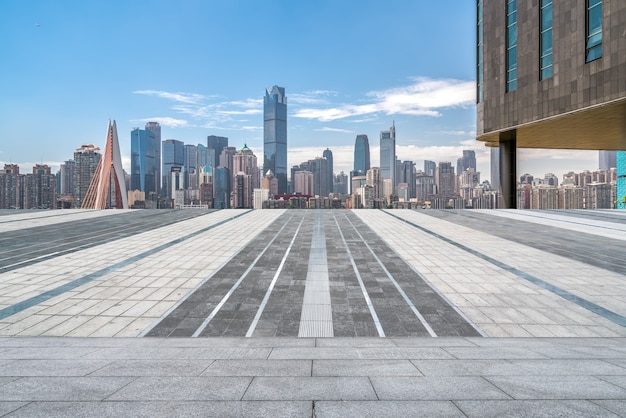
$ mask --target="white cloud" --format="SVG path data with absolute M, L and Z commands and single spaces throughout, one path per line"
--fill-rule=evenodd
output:
M 345 129 L 335 128 L 327 127 L 323 127 L 319 129 L 315 129 L 315 131 L 324 132 L 330 132 L 349 133 L 354 133 L 354 131 Z
M 138 94 L 154 96 L 183 103 L 196 104 L 202 101 L 206 97 L 199 94 L 191 93 L 187 93 L 181 92 L 175 93 L 156 90 L 138 90 L 133 92 L 134 94 Z
M 408 115 L 420 115 L 436 117 L 442 115 L 437 109 L 471 105 L 475 98 L 475 82 L 452 79 L 433 79 L 421 77 L 413 79 L 413 83 L 409 85 L 385 90 L 368 92 L 366 95 L 372 103 L 362 104 L 345 104 L 324 108 L 306 108 L 297 110 L 293 116 L 308 119 L 315 119 L 324 122 L 356 116 L 362 116 L 377 113 L 383 113 L 387 115 L 401 114 Z
M 172 127 L 179 127 L 188 126 L 188 121 L 181 119 L 177 119 L 170 117 L 152 117 L 150 118 L 145 118 L 133 120 L 130 122 L 158 122 L 161 126 Z

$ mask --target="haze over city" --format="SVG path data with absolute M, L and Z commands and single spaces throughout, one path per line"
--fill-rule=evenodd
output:
M 437 2 L 324 1 L 312 3 L 260 2 L 88 2 L 70 1 L 62 3 L 9 1 L 0 3 L 0 36 L 9 41 L 0 45 L 1 124 L 0 164 L 14 162 L 28 170 L 34 163 L 46 163 L 55 170 L 82 144 L 104 145 L 108 117 L 117 121 L 124 168 L 129 171 L 130 130 L 155 120 L 162 125 L 162 139 L 177 139 L 189 144 L 205 143 L 207 135 L 226 136 L 236 148 L 247 144 L 258 157 L 263 153 L 262 97 L 266 88 L 275 84 L 285 87 L 288 100 L 288 125 L 289 167 L 320 155 L 327 146 L 333 151 L 336 171 L 351 171 L 355 136 L 366 133 L 370 139 L 373 165 L 378 164 L 378 133 L 396 123 L 398 159 L 415 161 L 419 169 L 423 160 L 455 162 L 464 149 L 474 149 L 482 179 L 489 179 L 489 150 L 475 140 L 475 37 L 474 4 L 449 0 Z M 596 151 L 551 151 L 519 150 L 518 173 L 529 172 L 537 176 L 598 168 Z

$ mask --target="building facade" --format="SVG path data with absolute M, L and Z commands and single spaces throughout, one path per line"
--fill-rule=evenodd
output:
M 160 163 L 158 159 L 157 149 L 160 148 L 160 142 L 157 142 L 156 136 L 153 131 L 136 128 L 131 131 L 131 181 L 130 190 L 139 190 L 145 193 L 145 196 L 150 196 L 158 193 L 160 180 L 158 167 Z
M 150 132 L 154 135 L 156 143 L 154 156 L 155 160 L 155 183 L 156 191 L 157 196 L 161 194 L 161 180 L 162 176 L 161 169 L 161 125 L 157 122 L 147 122 L 145 126 L 145 130 Z
M 264 158 L 263 171 L 271 170 L 278 180 L 279 194 L 284 194 L 288 192 L 287 177 L 287 100 L 284 87 L 273 86 L 271 89 L 266 89 L 264 100 Z
M 171 185 L 172 171 L 180 173 L 184 164 L 184 143 L 181 141 L 173 139 L 162 141 L 162 197 L 174 198 L 171 193 L 172 188 Z
M 380 166 L 381 174 L 384 179 L 391 179 L 392 186 L 392 190 L 395 190 L 396 153 L 396 139 L 395 122 L 389 130 L 380 132 Z
M 477 140 L 499 149 L 499 177 L 504 207 L 516 207 L 516 148 L 621 150 L 626 149 L 626 13 L 626 2 L 619 0 L 543 0 L 532 2 L 521 2 L 510 0 L 494 2 L 477 0 L 477 60 L 476 64 Z

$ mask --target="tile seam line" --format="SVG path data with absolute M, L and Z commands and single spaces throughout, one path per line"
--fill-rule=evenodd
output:
M 488 335 L 481 329 L 479 325 L 472 320 L 455 304 L 444 294 L 431 283 L 424 275 L 403 256 L 390 245 L 388 245 L 391 251 L 402 260 L 403 260 L 408 267 L 429 287 L 449 306 L 464 320 L 482 337 L 487 337 Z M 364 220 L 359 217 L 362 221 Z M 379 237 L 381 236 L 377 234 Z
M 258 310 L 245 336 L 247 338 L 252 337 L 258 323 L 264 311 L 266 305 L 278 279 L 283 268 L 287 258 L 296 239 L 306 216 L 306 214 L 302 218 L 286 251 L 272 280 L 269 286 Z
M 350 250 L 334 213 L 333 214 L 333 218 L 334 220 L 345 248 L 346 248 L 349 259 L 359 283 L 363 295 L 365 299 L 371 315 L 378 332 L 380 338 L 385 337 L 385 334 L 375 309 L 363 282 L 357 267 L 354 259 Z
M 239 286 L 248 275 L 251 270 L 255 267 L 257 263 L 290 222 L 294 215 L 292 214 L 289 218 L 265 247 L 250 265 L 247 269 L 233 285 L 209 315 L 190 337 L 194 338 L 198 338 L 212 320 L 219 312 L 223 306 L 237 289 Z
M 38 295 L 0 310 L 0 320 L 21 312 L 42 302 L 72 290 L 82 285 L 90 282 L 94 280 L 144 258 L 169 248 L 173 245 L 181 243 L 214 228 L 234 220 L 251 212 L 251 209 L 243 213 L 238 214 L 196 231 L 158 246 L 154 248 L 116 263 L 111 266 L 106 267 L 95 272 L 74 280 Z
M 384 264 L 372 249 L 371 247 L 363 237 L 356 227 L 348 217 L 346 217 L 349 223 L 373 256 L 402 297 L 409 307 L 420 321 L 431 337 L 437 337 L 437 335 L 430 325 L 422 315 L 412 301 L 404 291 L 400 285 L 388 270 Z
M 471 248 L 403 218 L 385 211 L 382 211 L 386 214 L 408 224 L 417 229 L 484 260 L 494 265 L 544 289 L 573 303 L 614 323 L 626 328 L 626 317 L 620 315 L 612 311 L 587 300 L 538 278 Z

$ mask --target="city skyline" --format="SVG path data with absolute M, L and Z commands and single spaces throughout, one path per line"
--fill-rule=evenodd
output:
M 376 138 L 395 121 L 397 128 L 397 156 L 402 160 L 455 161 L 465 148 L 476 150 L 477 168 L 485 179 L 489 179 L 489 150 L 475 141 L 475 93 L 474 8 L 471 3 L 443 2 L 432 4 L 325 2 L 308 5 L 272 3 L 208 4 L 187 2 L 178 7 L 157 0 L 146 15 L 145 5 L 114 2 L 114 7 L 100 8 L 97 4 L 67 3 L 61 8 L 44 2 L 0 4 L 0 31 L 9 42 L 0 46 L 0 58 L 10 64 L 0 69 L 2 135 L 11 139 L 0 144 L 0 163 L 11 162 L 26 166 L 44 162 L 55 169 L 83 144 L 100 144 L 106 118 L 117 119 L 124 169 L 130 172 L 130 131 L 152 120 L 162 125 L 162 139 L 176 139 L 188 144 L 204 143 L 208 135 L 226 136 L 238 149 L 246 143 L 257 156 L 262 154 L 263 140 L 262 89 L 275 84 L 286 87 L 289 99 L 288 130 L 289 144 L 288 167 L 320 155 L 326 147 L 333 151 L 335 172 L 349 172 L 353 165 L 353 146 L 356 135 L 363 134 Z M 521 150 L 519 169 L 537 175 L 597 168 L 597 152 L 551 152 L 546 163 L 536 157 L 547 155 L 540 150 Z M 281 30 L 262 41 L 267 22 L 280 21 Z M 379 165 L 376 141 L 372 141 L 372 166 Z M 394 21 L 383 31 L 375 30 L 380 21 Z M 141 26 L 156 27 L 155 31 L 136 31 Z M 212 16 L 211 25 L 203 24 L 205 16 Z M 436 61 L 421 58 L 436 55 Z M 429 43 L 414 42 L 428 37 Z M 106 48 L 114 55 L 100 53 Z M 439 31 L 443 23 L 449 30 Z

